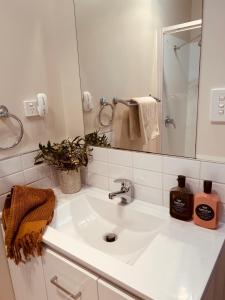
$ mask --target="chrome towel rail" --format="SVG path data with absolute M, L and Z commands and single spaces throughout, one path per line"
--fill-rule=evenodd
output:
M 115 105 L 119 103 L 123 104 L 129 107 L 133 106 L 137 106 L 138 104 L 135 100 L 129 99 L 131 100 L 125 100 L 114 98 L 113 99 L 113 104 Z M 148 95 L 151 97 L 157 101 L 157 102 L 161 102 L 161 100 L 159 98 L 155 97 L 151 96 L 153 95 Z
M 20 133 L 18 138 L 14 144 L 13 142 L 13 145 L 5 147 L 1 147 L 0 145 L 0 150 L 5 150 L 13 148 L 20 143 L 22 139 L 24 134 L 24 130 L 23 125 L 20 119 L 16 116 L 10 113 L 9 112 L 6 106 L 2 105 L 0 107 L 0 119 L 5 118 L 11 118 L 15 119 L 18 123 L 20 127 Z

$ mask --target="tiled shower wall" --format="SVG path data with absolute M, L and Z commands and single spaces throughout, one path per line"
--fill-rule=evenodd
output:
M 118 178 L 124 178 L 129 179 L 133 182 L 135 190 L 135 198 L 158 205 L 169 206 L 169 191 L 172 187 L 177 186 L 177 175 L 181 174 L 187 176 L 187 183 L 194 193 L 202 191 L 203 179 L 213 180 L 213 189 L 220 195 L 222 203 L 220 208 L 221 220 L 225 222 L 225 164 L 208 162 L 191 159 L 180 158 L 168 156 L 119 150 L 112 149 L 98 148 L 94 147 L 93 154 L 93 160 L 89 165 L 86 172 L 86 184 L 107 190 L 113 191 L 119 189 L 120 185 L 113 181 Z
M 111 191 L 118 190 L 121 186 L 113 181 L 118 178 L 124 178 L 129 179 L 133 182 L 135 190 L 135 198 L 158 205 L 169 206 L 169 190 L 173 187 L 177 185 L 177 175 L 182 174 L 187 176 L 187 183 L 194 193 L 202 190 L 203 180 L 208 179 L 213 181 L 213 189 L 220 195 L 222 202 L 220 211 L 221 213 L 221 220 L 225 221 L 225 164 L 208 162 L 191 159 L 179 158 L 160 155 L 119 150 L 94 147 L 93 154 L 93 158 L 88 167 L 83 177 L 83 181 L 88 185 Z M 44 165 L 35 166 L 33 165 L 36 152 L 32 152 L 21 155 L 4 160 L 0 160 L 0 212 L 6 196 L 14 184 L 25 184 L 37 187 L 44 188 L 55 187 L 57 183 L 54 173 L 50 168 Z
M 0 160 L 0 212 L 4 204 L 4 201 L 8 192 L 10 191 L 12 186 L 16 184 L 23 185 L 29 185 L 34 187 L 45 188 L 54 187 L 57 183 L 54 175 L 51 169 L 47 165 L 42 165 L 34 166 L 34 157 L 37 152 L 36 151 L 13 157 L 8 159 Z

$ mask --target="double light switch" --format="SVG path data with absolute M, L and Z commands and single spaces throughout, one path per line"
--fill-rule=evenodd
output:
M 211 94 L 211 104 L 210 117 L 210 121 L 213 122 L 221 123 L 225 123 L 225 89 L 212 89 Z

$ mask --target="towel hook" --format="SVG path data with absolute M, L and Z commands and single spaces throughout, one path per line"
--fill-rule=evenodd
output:
M 16 116 L 10 113 L 9 112 L 7 107 L 3 105 L 1 105 L 0 108 L 0 119 L 3 118 L 10 118 L 10 117 L 14 119 L 19 123 L 20 129 L 20 134 L 18 138 L 15 143 L 14 142 L 11 146 L 5 147 L 0 147 L 0 150 L 7 150 L 13 148 L 18 145 L 21 141 L 23 137 L 24 133 L 24 130 L 23 125 L 20 119 Z

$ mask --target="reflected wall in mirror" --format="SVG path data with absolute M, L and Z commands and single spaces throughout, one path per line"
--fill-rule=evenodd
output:
M 195 157 L 199 75 L 202 23 L 202 0 L 75 0 L 76 21 L 79 57 L 81 81 L 83 96 L 83 106 L 85 133 L 89 142 L 95 145 L 109 147 L 190 157 Z

